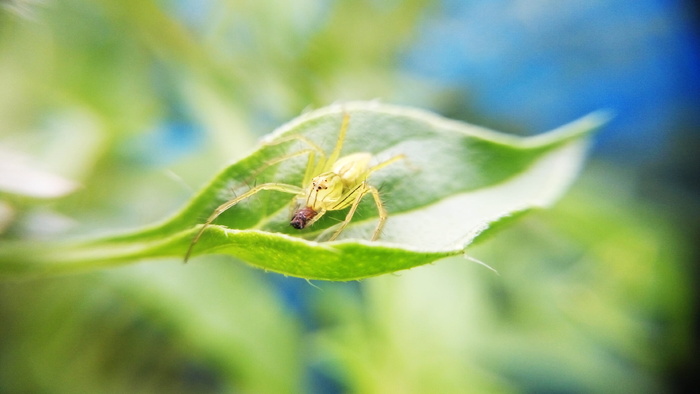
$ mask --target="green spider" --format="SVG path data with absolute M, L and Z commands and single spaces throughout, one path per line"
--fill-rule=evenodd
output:
M 388 216 L 380 197 L 379 191 L 367 181 L 369 175 L 392 163 L 405 158 L 401 153 L 373 166 L 368 165 L 374 156 L 367 152 L 360 152 L 340 157 L 349 124 L 350 115 L 344 113 L 336 145 L 330 155 L 326 156 L 320 147 L 305 137 L 299 135 L 278 139 L 274 144 L 296 140 L 300 140 L 307 144 L 308 148 L 272 160 L 264 165 L 263 169 L 291 158 L 308 154 L 308 161 L 302 186 L 276 182 L 265 183 L 255 186 L 246 192 L 220 205 L 208 218 L 191 242 L 184 260 L 188 260 L 194 247 L 207 227 L 221 214 L 238 203 L 264 190 L 273 190 L 294 195 L 292 203 L 295 208 L 290 221 L 292 227 L 300 230 L 312 225 L 329 211 L 336 211 L 351 207 L 343 220 L 328 241 L 335 240 L 350 222 L 360 202 L 364 196 L 371 194 L 377 207 L 379 220 L 370 240 L 375 241 L 379 236 Z

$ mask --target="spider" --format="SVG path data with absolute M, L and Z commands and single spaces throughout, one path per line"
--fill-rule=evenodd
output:
M 278 144 L 298 139 L 310 147 L 269 161 L 256 174 L 273 165 L 291 158 L 308 154 L 308 161 L 303 182 L 301 187 L 279 182 L 264 183 L 253 187 L 244 193 L 218 206 L 202 226 L 191 242 L 185 256 L 187 262 L 195 245 L 199 240 L 207 227 L 221 214 L 238 203 L 264 190 L 273 190 L 294 195 L 292 203 L 295 208 L 291 217 L 290 224 L 293 228 L 301 230 L 313 224 L 328 212 L 349 208 L 345 218 L 328 240 L 335 240 L 350 222 L 362 198 L 369 194 L 373 197 L 379 216 L 378 222 L 371 238 L 372 241 L 376 240 L 379 236 L 388 216 L 380 197 L 379 190 L 367 182 L 369 175 L 405 157 L 402 153 L 370 167 L 373 154 L 366 152 L 359 152 L 340 157 L 349 124 L 350 116 L 344 112 L 336 145 L 328 157 L 320 147 L 304 136 L 297 135 L 279 139 L 271 144 Z

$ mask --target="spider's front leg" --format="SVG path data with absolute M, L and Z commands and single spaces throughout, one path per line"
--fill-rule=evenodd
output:
M 264 163 L 243 182 L 247 184 L 259 176 L 262 172 L 275 165 L 290 159 L 300 156 L 308 155 L 307 168 L 306 167 L 304 182 L 308 181 L 307 177 L 310 177 L 316 166 L 316 162 L 324 163 L 326 159 L 326 154 L 318 145 L 303 135 L 290 135 L 271 141 L 262 143 L 265 146 L 273 146 L 292 141 L 300 141 L 309 146 L 303 149 L 268 160 Z
M 303 189 L 297 186 L 281 183 L 266 183 L 255 186 L 241 195 L 226 202 L 218 206 L 202 226 L 190 244 L 185 256 L 185 262 L 187 262 L 192 252 L 195 245 L 199 240 L 206 229 L 219 216 L 224 212 L 238 203 L 246 199 L 263 190 L 273 190 L 297 195 L 303 193 Z
M 351 192 L 354 194 L 352 204 L 344 220 L 340 224 L 328 241 L 333 241 L 338 237 L 351 221 L 363 197 L 371 193 L 378 211 L 378 222 L 371 238 L 371 242 L 377 240 L 388 218 L 388 214 L 381 199 L 378 189 L 366 183 L 366 181 L 360 184 L 357 189 Z
M 368 185 L 366 181 L 362 181 L 347 193 L 340 201 L 340 203 L 332 208 L 334 210 L 344 209 L 345 207 L 350 206 L 350 208 L 343 222 L 342 221 L 334 233 L 329 239 L 329 241 L 335 240 L 346 227 L 352 219 L 359 204 L 363 197 L 369 192 L 372 187 Z

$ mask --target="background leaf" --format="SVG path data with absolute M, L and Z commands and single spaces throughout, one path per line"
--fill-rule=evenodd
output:
M 22 154 L 33 167 L 82 185 L 69 195 L 45 199 L 0 192 L 0 277 L 0 314 L 0 393 L 251 393 L 670 392 L 697 392 L 697 273 L 699 244 L 698 87 L 697 18 L 688 18 L 688 2 L 569 1 L 550 8 L 524 2 L 401 0 L 121 1 L 47 1 L 9 0 L 0 4 L 0 161 Z M 222 170 L 254 153 L 258 139 L 310 107 L 375 98 L 434 111 L 444 116 L 523 136 L 551 130 L 597 108 L 611 108 L 616 116 L 597 137 L 588 162 L 572 188 L 547 211 L 524 208 L 494 222 L 468 246 L 467 253 L 497 269 L 500 276 L 456 256 L 393 274 L 346 282 L 306 280 L 270 273 L 230 257 L 229 252 L 247 260 L 260 251 L 242 243 L 243 237 L 301 249 L 290 265 L 344 255 L 330 252 L 353 241 L 317 248 L 299 238 L 250 230 L 240 213 L 267 214 L 267 199 L 289 199 L 276 193 L 260 193 L 210 230 L 199 246 L 204 255 L 183 266 L 183 250 L 214 204 L 233 195 L 227 187 L 188 216 L 178 214 Z M 387 182 L 396 170 L 417 176 L 418 166 L 398 163 L 373 177 L 387 203 L 402 203 Z M 304 164 L 302 159 L 253 177 L 225 179 L 240 190 Z M 317 137 L 334 143 L 338 121 L 335 117 Z M 376 221 L 371 201 L 355 225 Z M 371 249 L 360 262 L 378 267 Z M 227 232 L 241 232 L 235 244 L 225 239 Z M 291 231 L 284 217 L 280 212 L 280 231 Z M 412 212 L 392 212 L 391 223 Z M 54 276 L 35 280 L 14 280 L 36 275 Z M 273 155 L 300 148 L 292 143 Z M 479 213 L 481 205 L 459 207 Z M 226 241 L 233 250 L 215 249 Z

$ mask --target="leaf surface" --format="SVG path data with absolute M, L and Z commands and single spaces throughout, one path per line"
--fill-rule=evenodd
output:
M 67 271 L 101 265 L 109 265 L 149 258 L 183 256 L 200 226 L 219 205 L 259 184 L 273 181 L 302 187 L 308 156 L 293 154 L 309 147 L 309 143 L 289 136 L 302 136 L 330 154 L 337 141 L 343 113 L 350 115 L 349 126 L 342 153 L 370 152 L 375 164 L 398 155 L 406 157 L 370 175 L 368 182 L 379 189 L 389 217 L 378 241 L 368 241 L 378 221 L 378 211 L 371 196 L 365 197 L 348 226 L 334 242 L 324 242 L 347 213 L 347 209 L 330 212 L 308 229 L 297 230 L 288 225 L 293 195 L 276 191 L 261 191 L 224 212 L 203 234 L 193 250 L 193 256 L 214 253 L 228 254 L 262 269 L 310 279 L 351 280 L 397 271 L 432 262 L 440 258 L 464 253 L 465 248 L 482 235 L 507 224 L 511 217 L 551 204 L 564 192 L 576 176 L 584 160 L 588 137 L 607 120 L 604 114 L 594 113 L 553 131 L 533 137 L 517 137 L 446 119 L 425 111 L 373 102 L 353 102 L 327 107 L 304 114 L 276 130 L 250 155 L 224 169 L 178 213 L 161 224 L 141 231 L 73 246 L 48 258 L 38 251 L 35 258 L 17 260 L 0 270 L 0 274 Z M 0 264 L 7 254 L 0 253 Z

